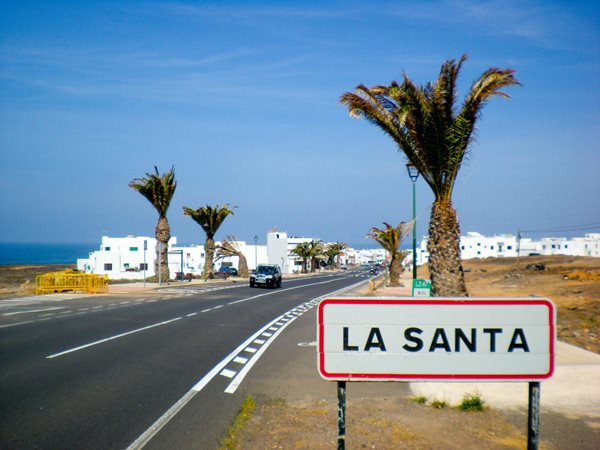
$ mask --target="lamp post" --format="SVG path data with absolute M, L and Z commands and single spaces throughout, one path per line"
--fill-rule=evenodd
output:
M 257 258 L 257 247 L 258 237 L 255 233 L 254 239 L 255 245 L 255 269 L 256 269 L 258 265 Z
M 416 182 L 419 176 L 419 172 L 417 168 L 411 163 L 407 163 L 406 165 L 409 176 L 412 182 L 413 188 L 412 192 L 413 196 L 413 220 L 412 241 L 413 257 L 413 279 L 417 279 L 417 272 L 416 249 Z

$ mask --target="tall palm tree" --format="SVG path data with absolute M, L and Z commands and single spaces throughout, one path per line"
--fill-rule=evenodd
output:
M 236 206 L 230 207 L 228 203 L 222 206 L 216 205 L 213 207 L 208 205 L 194 209 L 187 207 L 183 207 L 184 215 L 190 216 L 194 221 L 200 225 L 206 234 L 205 251 L 205 264 L 203 274 L 204 281 L 212 275 L 212 268 L 215 251 L 215 246 L 214 237 L 219 228 L 227 216 L 234 214 L 233 210 Z
M 431 212 L 429 229 L 428 250 L 430 254 L 429 265 L 433 294 L 440 296 L 468 296 L 465 283 L 459 248 L 460 231 L 457 215 L 452 203 L 452 194 L 456 178 L 469 145 L 472 141 L 476 123 L 486 102 L 493 96 L 510 97 L 501 88 L 520 84 L 514 75 L 514 70 L 493 68 L 488 69 L 473 83 L 460 108 L 456 108 L 456 81 L 463 62 L 468 58 L 464 55 L 458 60 L 448 60 L 442 65 L 437 81 L 421 87 L 417 86 L 405 75 L 401 85 L 394 81 L 388 86 L 376 86 L 369 88 L 363 85 L 358 86 L 355 93 L 344 93 L 339 100 L 346 104 L 352 117 L 363 117 L 380 128 L 393 139 L 407 158 L 418 170 L 432 190 L 435 197 Z
M 308 244 L 311 262 L 311 273 L 315 272 L 317 268 L 319 259 L 321 259 L 323 255 L 324 247 L 324 243 L 320 240 L 311 240 Z
M 297 244 L 292 250 L 291 248 L 290 253 L 294 254 L 302 259 L 302 266 L 301 273 L 308 273 L 307 265 L 308 260 L 311 256 L 311 250 L 309 241 Z
M 155 165 L 155 173 L 146 173 L 145 178 L 136 178 L 129 183 L 129 187 L 137 191 L 147 199 L 154 207 L 158 213 L 159 217 L 158 222 L 155 228 L 155 238 L 159 244 L 156 249 L 157 255 L 155 262 L 155 277 L 160 276 L 159 282 L 170 279 L 168 264 L 168 242 L 170 239 L 170 227 L 166 216 L 177 185 L 175 178 L 174 166 L 167 172 L 161 175 Z
M 384 221 L 385 228 L 381 229 L 373 227 L 367 235 L 377 241 L 391 256 L 391 260 L 389 270 L 390 286 L 400 286 L 400 277 L 402 270 L 402 262 L 408 252 L 399 250 L 403 238 L 409 234 L 412 228 L 411 224 L 407 224 L 402 221 L 397 227 L 393 227 Z
M 249 275 L 248 267 L 246 257 L 242 252 L 237 241 L 233 235 L 229 235 L 226 240 L 223 241 L 216 247 L 217 251 L 217 257 L 227 257 L 236 256 L 239 258 L 238 269 L 238 275 L 241 277 L 248 277 Z
M 340 254 L 349 246 L 342 242 L 334 242 L 336 243 L 331 243 L 325 246 L 324 253 L 328 258 L 328 263 L 333 269 L 334 265 L 336 269 L 339 269 L 339 262 Z

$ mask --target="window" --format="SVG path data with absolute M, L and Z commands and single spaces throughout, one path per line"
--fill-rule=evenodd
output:
M 513 246 L 512 248 L 512 245 L 508 245 L 507 248 L 507 250 L 512 250 Z
M 110 251 L 111 249 L 112 248 L 108 246 L 103 249 L 106 251 Z
M 465 250 L 465 246 L 463 246 L 465 245 L 461 246 L 461 250 Z
M 129 269 L 129 263 L 124 263 L 124 269 Z
M 140 270 L 148 270 L 148 263 L 140 263 L 140 267 L 139 265 Z
M 138 247 L 131 247 L 130 246 L 129 251 L 138 251 Z
M 493 245 L 489 247 L 491 248 L 489 249 L 494 250 L 494 246 Z
M 112 271 L 112 263 L 105 263 L 104 266 L 104 270 L 107 271 Z

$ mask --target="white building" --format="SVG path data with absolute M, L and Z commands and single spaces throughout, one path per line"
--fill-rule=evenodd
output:
M 468 232 L 466 236 L 460 236 L 461 259 L 511 257 L 537 255 L 563 255 L 600 257 L 600 233 L 588 233 L 584 237 L 566 238 L 544 238 L 537 240 L 526 238 L 517 239 L 515 235 L 505 234 L 488 237 L 476 232 Z M 419 264 L 427 263 L 429 256 L 427 249 L 427 236 L 421 240 L 417 253 L 417 260 Z
M 103 236 L 99 250 L 90 253 L 88 258 L 77 260 L 77 269 L 87 273 L 104 274 L 108 275 L 110 279 L 118 279 L 141 280 L 155 275 L 154 268 L 154 263 L 156 256 L 156 241 L 154 237 L 131 236 L 116 238 Z M 272 231 L 267 234 L 267 245 L 249 245 L 243 241 L 236 241 L 237 245 L 246 259 L 249 269 L 253 269 L 259 264 L 276 264 L 280 266 L 283 273 L 292 273 L 300 270 L 301 263 L 290 252 L 298 243 L 315 240 L 312 238 L 289 238 L 285 232 Z M 204 245 L 177 246 L 177 237 L 172 237 L 169 242 L 168 249 L 168 261 L 170 275 L 174 278 L 176 273 L 199 275 L 203 273 L 205 257 Z M 239 257 L 226 257 L 214 261 L 214 268 L 218 270 L 221 265 L 239 268 Z M 221 243 L 216 241 L 217 246 Z
M 118 279 L 141 280 L 155 275 L 154 268 L 157 242 L 155 238 L 139 236 L 130 236 L 119 238 L 103 236 L 99 250 L 90 253 L 88 258 L 77 260 L 77 269 L 87 273 L 104 274 L 108 275 L 110 279 Z M 205 258 L 204 245 L 177 246 L 177 237 L 171 237 L 168 247 L 168 260 L 169 270 L 172 277 L 177 273 L 191 273 L 195 275 L 201 275 L 203 271 Z M 259 263 L 267 263 L 267 246 L 253 245 L 248 245 L 243 241 L 237 241 L 236 243 L 246 258 L 249 268 L 254 268 Z M 226 257 L 214 262 L 219 265 L 223 263 L 237 268 L 239 264 L 238 257 Z M 216 242 L 217 246 L 221 242 Z

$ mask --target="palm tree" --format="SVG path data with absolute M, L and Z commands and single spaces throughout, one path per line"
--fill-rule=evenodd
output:
M 308 243 L 309 252 L 311 260 L 311 273 L 315 272 L 317 268 L 319 259 L 321 259 L 323 255 L 324 247 L 322 240 L 313 240 Z
M 476 123 L 486 102 L 493 96 L 510 97 L 501 88 L 520 84 L 514 75 L 514 70 L 490 68 L 473 83 L 460 109 L 456 108 L 456 81 L 463 62 L 468 58 L 464 54 L 459 61 L 449 60 L 443 64 L 435 84 L 429 83 L 422 87 L 417 86 L 405 75 L 401 85 L 394 81 L 388 86 L 377 86 L 369 88 L 363 85 L 358 86 L 355 93 L 344 93 L 339 100 L 347 106 L 352 117 L 363 117 L 380 128 L 393 139 L 407 158 L 418 170 L 432 190 L 435 197 L 431 212 L 429 229 L 428 248 L 430 254 L 429 265 L 433 294 L 440 296 L 468 296 L 465 283 L 459 248 L 460 231 L 457 215 L 452 203 L 452 193 L 456 178 L 469 145 L 472 141 Z
M 129 187 L 137 191 L 147 199 L 154 207 L 158 213 L 159 217 L 158 222 L 155 228 L 155 238 L 158 243 L 156 251 L 157 255 L 155 262 L 155 277 L 160 276 L 158 281 L 160 282 L 164 279 L 169 280 L 170 278 L 168 263 L 168 242 L 170 239 L 170 227 L 166 215 L 178 183 L 175 180 L 174 166 L 167 172 L 161 175 L 155 165 L 155 173 L 146 173 L 145 178 L 136 178 L 129 183 Z
M 349 246 L 342 242 L 337 242 L 333 243 L 327 244 L 324 250 L 324 254 L 328 257 L 328 265 L 333 268 L 335 266 L 336 269 L 339 269 L 339 262 L 340 254 Z
M 302 266 L 301 273 L 308 273 L 307 266 L 307 262 L 311 255 L 311 250 L 309 241 L 297 244 L 292 250 L 291 248 L 290 253 L 294 254 L 302 259 Z
M 367 235 L 377 241 L 391 256 L 391 260 L 389 268 L 390 286 L 400 286 L 400 275 L 402 271 L 402 262 L 408 252 L 399 250 L 401 244 L 404 237 L 410 233 L 413 225 L 402 222 L 396 227 L 392 227 L 389 223 L 384 222 L 385 228 L 381 229 L 373 227 Z
M 184 215 L 190 216 L 194 221 L 200 225 L 206 234 L 205 253 L 205 263 L 203 277 L 206 281 L 212 274 L 212 268 L 215 250 L 214 236 L 225 219 L 229 215 L 234 215 L 233 210 L 237 207 L 230 208 L 229 204 L 212 207 L 208 205 L 199 208 L 195 210 L 188 207 L 183 207 Z
M 249 275 L 248 267 L 246 258 L 242 252 L 235 238 L 235 236 L 229 235 L 226 240 L 222 241 L 221 244 L 216 247 L 217 251 L 217 258 L 223 257 L 227 257 L 236 256 L 239 258 L 238 269 L 238 275 L 241 277 L 248 277 Z

